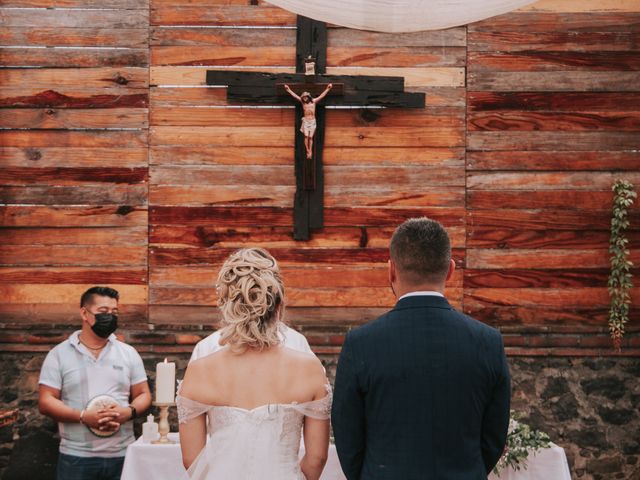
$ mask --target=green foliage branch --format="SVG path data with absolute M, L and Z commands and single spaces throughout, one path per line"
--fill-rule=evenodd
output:
M 633 184 L 625 180 L 617 180 L 612 187 L 614 194 L 611 224 L 611 231 L 609 251 L 610 255 L 610 273 L 608 281 L 608 289 L 610 298 L 609 327 L 614 347 L 620 351 L 625 326 L 628 321 L 631 301 L 630 292 L 633 285 L 631 271 L 633 264 L 629 259 L 628 240 L 625 236 L 625 232 L 629 226 L 628 211 L 637 196 Z
M 550 447 L 550 439 L 548 435 L 541 431 L 533 429 L 528 425 L 519 421 L 520 415 L 512 410 L 511 412 L 507 440 L 505 451 L 493 471 L 498 477 L 504 469 L 509 468 L 516 470 L 526 469 L 528 455 L 537 453 L 539 450 Z

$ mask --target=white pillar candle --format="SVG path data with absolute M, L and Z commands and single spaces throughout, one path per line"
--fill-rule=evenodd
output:
M 155 397 L 157 403 L 174 403 L 175 397 L 175 362 L 167 362 L 166 357 L 164 362 L 158 363 L 156 367 L 156 393 Z

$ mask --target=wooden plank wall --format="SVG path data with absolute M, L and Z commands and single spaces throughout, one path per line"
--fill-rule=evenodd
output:
M 141 351 L 185 353 L 216 324 L 214 277 L 223 259 L 234 249 L 248 245 L 265 246 L 282 262 L 287 286 L 289 321 L 308 335 L 317 353 L 337 354 L 346 329 L 371 319 L 394 303 L 386 277 L 387 244 L 394 227 L 407 217 L 429 215 L 450 228 L 459 269 L 447 293 L 455 306 L 503 329 L 510 354 L 608 355 L 606 282 L 610 185 L 621 174 L 640 185 L 639 135 L 640 97 L 638 59 L 640 7 L 631 0 L 543 1 L 519 11 L 472 25 L 440 31 L 390 35 L 331 27 L 328 36 L 328 73 L 405 76 L 407 90 L 427 92 L 427 107 L 420 110 L 328 110 L 325 146 L 325 228 L 306 243 L 292 241 L 293 157 L 293 109 L 227 105 L 225 88 L 205 87 L 206 69 L 247 69 L 278 72 L 294 72 L 295 16 L 260 0 L 4 0 L 0 9 L 0 85 L 1 197 L 0 290 L 8 300 L 0 304 L 2 350 L 49 349 L 46 333 L 51 323 L 76 323 L 77 296 L 88 284 L 109 283 L 122 290 L 128 339 Z M 640 263 L 637 207 L 631 236 L 635 263 Z M 627 339 L 624 354 L 640 355 L 637 332 Z M 639 331 L 638 312 L 629 330 Z M 29 337 L 24 330 L 28 324 L 37 329 Z
M 187 323 L 208 323 L 215 317 L 215 275 L 224 257 L 232 250 L 249 244 L 267 247 L 282 264 L 287 288 L 289 321 L 309 332 L 318 352 L 337 353 L 346 326 L 357 324 L 378 314 L 393 303 L 386 272 L 388 238 L 395 225 L 406 217 L 427 214 L 440 219 L 452 229 L 459 262 L 464 263 L 464 77 L 466 29 L 390 36 L 331 27 L 327 54 L 328 74 L 405 75 L 409 91 L 428 91 L 429 106 L 422 110 L 328 110 L 325 143 L 325 228 L 306 243 L 292 241 L 292 203 L 295 187 L 293 163 L 294 109 L 227 105 L 224 88 L 205 88 L 205 70 L 227 68 L 282 72 L 295 71 L 295 16 L 266 4 L 250 7 L 214 0 L 180 3 L 156 0 L 152 4 L 150 138 L 150 321 L 164 323 L 178 318 Z M 461 307 L 462 274 L 449 291 L 453 301 Z
M 96 283 L 113 285 L 120 291 L 127 306 L 126 323 L 145 323 L 147 316 L 148 38 L 148 4 L 146 0 L 3 0 L 0 10 L 0 84 L 2 88 L 0 115 L 0 222 L 3 227 L 0 232 L 0 315 L 5 327 L 30 329 L 36 324 L 41 324 L 43 336 L 36 333 L 30 336 L 35 343 L 46 343 L 47 335 L 55 337 L 54 324 L 77 324 L 79 296 L 83 290 Z M 45 346 L 3 345 L 2 350 L 49 349 Z
M 563 348 L 566 352 L 584 353 L 607 347 L 608 292 L 606 286 L 609 262 L 608 247 L 612 182 L 623 176 L 640 187 L 640 54 L 640 3 L 624 1 L 586 2 L 566 1 L 543 1 L 518 11 L 468 26 L 467 125 L 467 265 L 465 273 L 465 311 L 483 320 L 500 326 L 507 332 L 506 343 L 536 354 L 548 353 L 551 348 Z M 636 266 L 640 259 L 640 218 L 635 206 L 629 235 Z M 636 306 L 631 312 L 634 321 L 629 330 L 637 330 L 640 311 Z M 524 333 L 546 332 L 542 337 Z M 634 292 L 636 303 L 640 297 L 637 287 Z

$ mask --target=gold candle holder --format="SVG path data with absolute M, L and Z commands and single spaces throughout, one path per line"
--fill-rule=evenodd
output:
M 163 403 L 153 402 L 153 406 L 159 407 L 160 411 L 160 417 L 158 426 L 158 430 L 160 435 L 159 439 L 152 442 L 154 444 L 174 444 L 175 442 L 168 439 L 168 434 L 170 430 L 169 422 L 168 421 L 169 407 L 175 406 L 175 403 Z

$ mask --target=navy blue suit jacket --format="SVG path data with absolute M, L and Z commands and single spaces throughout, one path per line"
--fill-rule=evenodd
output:
M 510 378 L 501 335 L 498 331 L 454 310 L 445 298 L 437 296 L 412 296 L 401 299 L 392 310 L 372 322 L 348 332 L 337 367 L 334 391 L 332 421 L 337 450 L 343 471 L 349 480 L 484 480 L 500 458 L 506 441 L 510 403 Z

